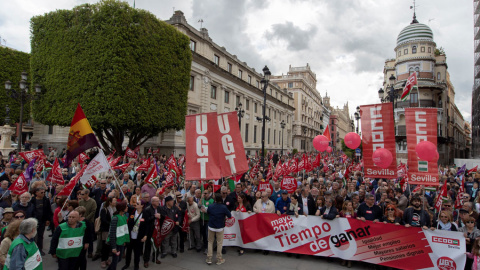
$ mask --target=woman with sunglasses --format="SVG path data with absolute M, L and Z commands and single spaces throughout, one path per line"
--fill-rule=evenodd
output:
M 400 225 L 402 221 L 402 218 L 398 217 L 396 208 L 393 204 L 389 204 L 385 207 L 385 211 L 383 219 L 384 223 L 394 224 L 396 225 Z
M 450 211 L 442 210 L 439 214 L 439 218 L 436 228 L 440 230 L 454 231 L 458 231 L 458 229 L 456 223 L 452 222 L 453 218 L 452 215 Z
M 476 213 L 470 215 L 466 218 L 465 219 L 465 226 L 462 227 L 458 229 L 458 231 L 464 233 L 465 238 L 466 242 L 466 250 L 467 252 L 471 252 L 472 248 L 472 244 L 474 243 L 476 238 L 480 237 L 480 230 L 476 228 L 475 224 L 476 222 L 475 221 L 477 217 Z M 467 261 L 465 265 L 465 269 L 471 269 L 471 267 L 473 260 L 467 257 Z

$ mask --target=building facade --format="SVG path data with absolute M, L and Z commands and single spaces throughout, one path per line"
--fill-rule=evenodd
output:
M 316 88 L 316 75 L 311 69 L 308 63 L 302 67 L 295 67 L 289 66 L 289 72 L 285 75 L 272 76 L 271 82 L 289 93 L 294 98 L 293 105 L 295 109 L 293 116 L 293 124 L 292 128 L 293 132 L 293 148 L 301 152 L 310 151 L 314 150 L 312 142 L 315 136 L 322 134 L 328 123 L 330 112 L 323 102 L 320 94 Z
M 480 0 L 473 0 L 474 8 L 474 83 L 472 91 L 471 122 L 472 139 L 471 154 L 472 158 L 480 158 Z
M 397 44 L 394 50 L 396 55 L 395 59 L 386 60 L 384 68 L 384 79 L 383 86 L 385 90 L 385 96 L 390 95 L 392 84 L 396 95 L 394 110 L 394 115 L 396 130 L 397 158 L 402 161 L 406 161 L 407 157 L 406 125 L 405 118 L 405 108 L 412 107 L 437 108 L 437 138 L 439 157 L 439 164 L 453 164 L 453 158 L 463 156 L 465 146 L 455 151 L 455 146 L 459 147 L 466 141 L 464 137 L 465 132 L 460 131 L 464 126 L 463 118 L 455 104 L 455 91 L 449 77 L 446 55 L 441 48 L 437 48 L 433 38 L 433 32 L 427 25 L 419 23 L 414 16 L 413 21 L 399 33 L 397 40 Z M 400 97 L 407 79 L 414 71 L 417 75 L 418 88 L 412 89 L 407 100 L 401 102 Z M 392 102 L 384 98 L 382 102 Z M 456 136 L 463 138 L 457 141 Z
M 175 11 L 174 15 L 166 22 L 172 25 L 190 38 L 190 48 L 192 52 L 192 60 L 187 111 L 187 115 L 211 112 L 221 113 L 235 111 L 236 107 L 244 111 L 241 121 L 240 129 L 245 149 L 247 155 L 254 155 L 256 151 L 261 149 L 262 137 L 262 122 L 257 119 L 262 117 L 263 93 L 261 82 L 263 75 L 237 58 L 237 56 L 228 52 L 225 48 L 218 45 L 209 37 L 208 30 L 204 28 L 198 30 L 188 24 L 182 11 Z M 294 104 L 294 100 L 291 94 L 271 83 L 267 88 L 267 99 L 266 116 L 271 120 L 266 122 L 265 133 L 265 151 L 281 151 L 283 144 L 284 150 L 291 151 L 292 147 Z M 159 147 L 162 154 L 168 155 L 174 151 L 176 155 L 185 153 L 185 134 L 184 130 L 161 133 L 145 142 L 142 147 L 141 153 L 151 147 L 155 148 Z M 32 141 L 46 145 L 57 145 L 66 146 L 69 128 L 57 127 L 50 127 L 35 123 L 34 135 Z M 286 126 L 282 129 L 280 124 L 283 120 Z M 128 144 L 127 140 L 124 145 Z
M 344 104 L 343 108 L 339 108 L 338 106 L 334 108 L 330 105 L 330 98 L 326 93 L 324 99 L 324 104 L 328 107 L 331 112 L 329 122 L 329 127 L 332 141 L 331 145 L 333 149 L 340 150 L 342 149 L 341 143 L 341 139 L 343 139 L 348 132 L 354 132 L 354 123 L 353 119 L 350 115 L 349 111 L 348 102 Z

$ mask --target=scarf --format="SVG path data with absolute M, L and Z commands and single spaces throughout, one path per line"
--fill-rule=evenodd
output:
M 438 222 L 440 228 L 438 229 L 442 230 L 451 231 L 451 228 L 452 224 L 450 222 L 446 224 L 445 224 L 441 221 Z

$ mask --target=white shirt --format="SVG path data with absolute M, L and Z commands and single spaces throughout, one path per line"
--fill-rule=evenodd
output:
M 303 212 L 306 216 L 307 215 L 309 214 L 308 209 L 308 197 L 303 197 L 302 195 L 303 208 Z

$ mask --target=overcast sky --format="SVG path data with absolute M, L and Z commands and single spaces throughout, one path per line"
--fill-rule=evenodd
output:
M 357 105 L 379 103 L 377 90 L 382 86 L 384 60 L 395 57 L 394 49 L 398 33 L 412 21 L 412 12 L 410 8 L 414 1 L 408 0 L 267 0 L 136 0 L 136 8 L 146 9 L 162 20 L 170 19 L 174 9 L 183 11 L 189 24 L 200 29 L 199 19 L 203 19 L 203 27 L 207 28 L 213 41 L 227 50 L 259 72 L 266 64 L 275 75 L 288 73 L 288 66 L 305 66 L 308 62 L 317 76 L 317 89 L 323 97 L 327 91 L 334 106 L 341 106 L 348 101 L 351 114 Z M 417 19 L 432 28 L 437 46 L 445 49 L 449 71 L 456 93 L 455 101 L 466 120 L 470 121 L 471 111 L 471 96 L 473 81 L 473 34 L 473 0 L 417 0 Z M 0 29 L 1 43 L 21 51 L 30 52 L 29 34 L 29 19 L 34 16 L 58 9 L 70 9 L 85 2 L 93 3 L 98 1 L 74 0 L 30 0 L 8 1 L 0 1 Z M 134 0 L 127 0 L 132 6 Z

